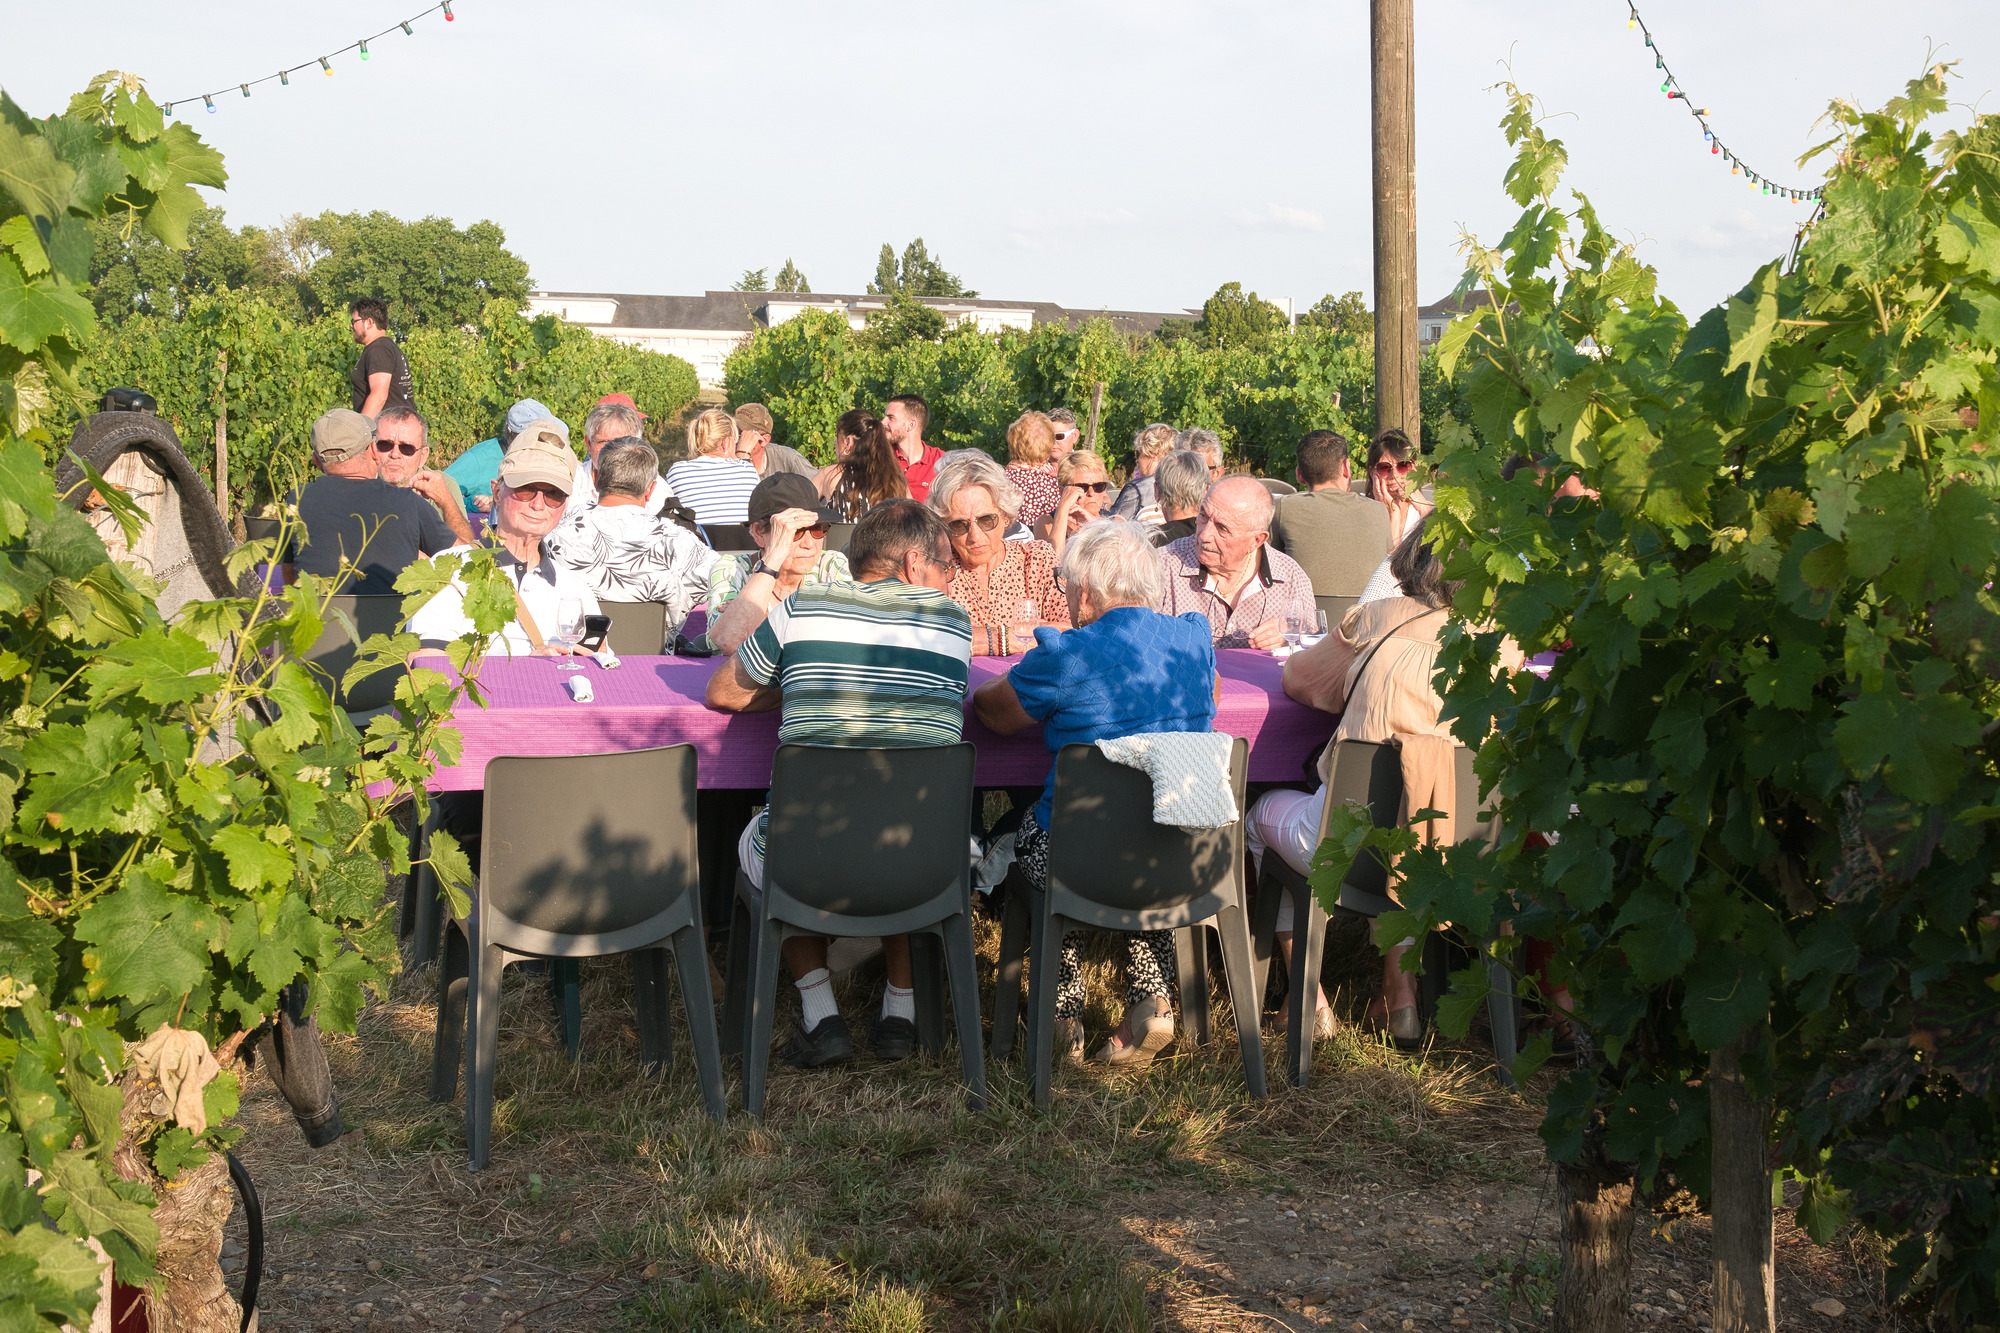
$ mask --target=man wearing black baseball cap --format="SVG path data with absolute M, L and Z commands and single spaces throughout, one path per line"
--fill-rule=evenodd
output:
M 763 623 L 771 609 L 805 584 L 851 580 L 845 556 L 823 548 L 829 526 L 842 521 L 837 513 L 825 506 L 810 478 L 791 472 L 776 472 L 758 483 L 747 502 L 748 529 L 760 552 L 718 558 L 711 572 L 708 599 L 709 625 L 703 646 L 717 654 L 730 654 Z

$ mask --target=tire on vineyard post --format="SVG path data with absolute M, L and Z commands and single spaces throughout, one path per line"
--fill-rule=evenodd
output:
M 1713 1279 L 1712 1326 L 1714 1333 L 1773 1333 L 1776 1329 L 1769 1132 L 1770 1100 L 1753 1097 L 1746 1086 L 1741 1064 L 1766 1041 L 1767 1029 L 1761 1022 L 1740 1038 L 1715 1049 L 1710 1056 L 1711 1186 Z
M 1597 1116 L 1586 1132 L 1583 1150 L 1576 1163 L 1557 1163 L 1558 1194 L 1561 1222 L 1561 1262 L 1553 1327 L 1556 1333 L 1623 1333 L 1627 1326 L 1636 1184 L 1631 1165 L 1611 1160 L 1605 1152 L 1603 1120 Z
M 165 1288 L 161 1298 L 147 1297 L 148 1333 L 240 1333 L 243 1314 L 222 1273 L 220 1257 L 226 1222 L 235 1204 L 226 1153 L 215 1151 L 202 1165 L 182 1170 L 171 1183 L 156 1174 L 140 1144 L 167 1122 L 151 1110 L 160 1091 L 156 1083 L 142 1083 L 129 1068 L 117 1081 L 124 1096 L 121 1139 L 112 1159 L 120 1177 L 149 1184 L 160 1201 L 151 1213 L 160 1231 L 154 1263 Z

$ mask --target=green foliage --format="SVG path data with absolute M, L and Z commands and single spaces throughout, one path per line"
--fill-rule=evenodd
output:
M 1323 328 L 1356 337 L 1373 336 L 1373 313 L 1362 292 L 1351 291 L 1338 298 L 1328 294 L 1298 318 L 1300 326 Z
M 879 255 L 876 275 L 867 288 L 868 293 L 884 295 L 900 292 L 913 297 L 943 297 L 976 298 L 979 293 L 965 287 L 957 276 L 945 270 L 941 263 L 930 256 L 922 238 L 916 238 L 905 247 L 899 264 L 893 247 L 885 242 Z
M 789 256 L 773 281 L 773 290 L 779 292 L 810 293 L 811 289 L 804 273 L 797 267 Z
M 884 351 L 895 351 L 912 342 L 935 342 L 942 338 L 948 324 L 943 314 L 899 289 L 891 293 L 884 309 L 869 313 L 865 320 L 866 344 Z
M 1448 922 L 1511 962 L 1525 936 L 1555 945 L 1548 981 L 1568 988 L 1602 1058 L 1569 1076 L 1551 1097 L 1542 1133 L 1555 1157 L 1573 1161 L 1593 1137 L 1642 1176 L 1708 1190 L 1708 1052 L 1748 1035 L 1751 1087 L 1775 1098 L 1777 1151 L 1808 1185 L 1801 1224 L 1825 1236 L 1845 1209 L 1890 1240 L 1891 1292 L 1953 1328 L 2000 1319 L 2000 1181 L 2000 1016 L 1996 733 L 2000 475 L 1990 457 L 2000 419 L 2000 123 L 1933 138 L 1921 124 L 1945 106 L 1942 66 L 1876 114 L 1834 103 L 1840 135 L 1823 213 L 1792 267 L 1773 262 L 1691 328 L 1580 194 L 1555 202 L 1566 153 L 1537 123 L 1532 99 L 1512 88 L 1503 127 L 1518 152 L 1506 188 L 1525 211 L 1497 249 L 1468 240 L 1464 291 L 1486 285 L 1497 299 L 1450 326 L 1440 352 L 1489 451 L 1448 425 L 1435 529 L 1462 589 L 1441 666 L 1447 717 L 1472 746 L 1509 838 L 1491 857 L 1471 845 L 1405 854 L 1403 899 L 1417 928 Z M 1500 632 L 1531 653 L 1562 649 L 1549 679 L 1492 672 Z M 1515 451 L 1554 458 L 1549 477 L 1499 480 L 1500 460 Z M 1551 500 L 1573 474 L 1602 496 Z M 1561 834 L 1553 848 L 1529 843 L 1530 830 Z M 1476 968 L 1453 986 L 1484 991 Z
M 1202 315 L 1196 325 L 1196 331 L 1201 341 L 1210 348 L 1225 348 L 1244 345 L 1266 338 L 1285 329 L 1288 324 L 1284 315 L 1274 304 L 1260 299 L 1255 292 L 1245 293 L 1240 283 L 1230 282 L 1223 285 L 1204 303 Z
M 770 290 L 768 269 L 745 270 L 739 279 L 731 285 L 731 290 L 742 292 L 764 292 Z
M 24 391 L 65 375 L 96 320 L 77 283 L 90 254 L 88 224 L 115 194 L 127 226 L 181 246 L 198 203 L 188 181 L 222 184 L 221 160 L 180 123 L 169 127 L 134 79 L 103 76 L 61 116 L 33 122 L 0 96 L 0 268 L 15 275 L 27 306 L 72 301 L 80 311 L 39 325 L 0 298 L 7 418 L 0 422 L 0 1316 L 11 1330 L 88 1325 L 101 1266 L 82 1240 L 96 1239 L 128 1283 L 151 1280 L 159 1231 L 152 1188 L 113 1169 L 125 1098 L 114 1084 L 128 1042 L 168 1025 L 196 1031 L 213 1046 L 274 1014 L 282 987 L 305 983 L 307 1005 L 331 1031 L 350 1031 L 365 989 L 381 986 L 398 960 L 383 869 L 409 870 L 408 845 L 390 811 L 406 801 L 426 806 L 425 778 L 460 745 L 446 721 L 462 690 L 477 702 L 477 689 L 433 669 L 406 669 L 394 715 L 375 719 L 361 736 L 299 656 L 322 632 L 332 585 L 308 577 L 285 593 L 186 605 L 171 625 L 161 620 L 150 581 L 112 559 L 95 527 L 57 497 L 45 430 L 20 431 Z M 489 552 L 405 573 L 409 611 L 454 575 L 464 580 L 477 631 L 451 647 L 453 664 L 469 672 L 512 605 Z M 229 1141 L 238 1098 L 234 1076 L 222 1074 L 203 1089 L 208 1130 L 165 1129 L 144 1146 L 158 1173 L 171 1178 Z M 415 640 L 381 635 L 363 646 L 359 673 L 400 665 Z M 133 540 L 145 516 L 85 464 L 86 476 Z M 462 903 L 466 876 L 447 848 L 438 876 Z M 232 554 L 236 573 L 275 554 L 268 542 Z
M 197 444 L 211 438 L 218 408 L 227 403 L 233 511 L 270 500 L 306 474 L 311 423 L 325 410 L 351 403 L 348 371 L 358 354 L 342 309 L 301 325 L 273 300 L 252 291 L 193 295 L 178 316 L 138 315 L 98 332 L 76 369 L 76 379 L 91 402 L 113 385 L 134 385 L 156 396 L 161 414 L 189 446 L 190 460 L 203 469 L 210 455 Z M 417 407 L 432 422 L 432 466 L 443 466 L 469 445 L 495 434 L 509 404 L 522 397 L 534 397 L 576 424 L 602 394 L 623 389 L 655 420 L 669 419 L 697 395 L 694 369 L 683 360 L 613 342 L 547 315 L 527 321 L 496 299 L 472 331 L 435 324 L 412 329 L 400 344 L 411 364 Z M 66 433 L 76 414 L 57 416 L 51 424 Z M 217 359 L 227 353 L 226 380 Z
M 229 291 L 253 293 L 299 322 L 309 323 L 330 312 L 344 319 L 350 300 L 375 295 L 388 302 L 392 327 L 399 337 L 416 327 L 474 325 L 491 301 L 517 313 L 525 302 L 530 280 L 526 263 L 506 249 L 504 231 L 488 220 L 460 230 L 447 219 L 428 217 L 411 223 L 381 212 L 287 217 L 277 227 L 230 229 L 219 208 L 204 205 L 191 219 L 186 247 L 171 246 L 107 220 L 96 224 L 91 264 L 92 300 L 101 318 L 114 323 L 134 314 L 182 315 L 195 297 Z
M 1094 383 L 1107 384 L 1098 448 L 1110 462 L 1129 464 L 1132 436 L 1156 420 L 1216 430 L 1236 459 L 1273 475 L 1288 475 L 1297 440 L 1311 429 L 1332 428 L 1359 438 L 1374 433 L 1372 340 L 1314 327 L 1229 348 L 1205 349 L 1192 340 L 1137 339 L 1118 333 L 1106 319 L 985 335 L 966 324 L 931 332 L 942 320 L 922 303 L 895 299 L 858 335 L 840 316 L 816 311 L 757 332 L 727 363 L 725 387 L 730 403 L 763 402 L 773 410 L 779 440 L 822 462 L 830 461 L 834 424 L 841 412 L 911 390 L 924 395 L 933 411 L 929 439 L 943 447 L 976 447 L 1004 457 L 1004 429 L 1024 409 L 1087 408 Z M 1464 408 L 1428 353 L 1422 362 L 1423 429 L 1428 440 Z

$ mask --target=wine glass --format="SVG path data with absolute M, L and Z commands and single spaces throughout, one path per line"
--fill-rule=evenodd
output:
M 1299 615 L 1290 615 L 1285 618 L 1284 631 L 1284 639 L 1289 649 L 1296 650 L 1301 646 L 1306 630 L 1306 621 Z
M 1329 631 L 1327 614 L 1324 609 L 1316 609 L 1309 618 L 1305 634 L 1302 637 L 1302 645 L 1308 647 L 1316 644 L 1323 640 Z
M 574 648 L 579 645 L 583 636 L 585 615 L 584 604 L 580 598 L 564 597 L 558 599 L 555 632 L 546 639 L 551 644 Z M 572 658 L 564 657 L 556 668 L 561 671 L 582 670 Z

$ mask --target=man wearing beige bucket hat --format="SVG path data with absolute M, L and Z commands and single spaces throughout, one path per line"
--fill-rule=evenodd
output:
M 546 418 L 533 422 L 518 433 L 501 461 L 492 489 L 492 529 L 487 541 L 518 590 L 517 616 L 492 638 L 488 651 L 511 655 L 563 655 L 572 650 L 549 641 L 567 621 L 565 609 L 584 615 L 599 615 L 599 604 L 588 583 L 576 571 L 558 564 L 545 550 L 543 540 L 559 523 L 575 477 L 576 458 L 558 421 Z M 456 579 L 416 612 L 407 627 L 427 649 L 438 649 L 474 628 L 463 607 L 464 589 Z M 460 545 L 445 554 L 471 549 Z

